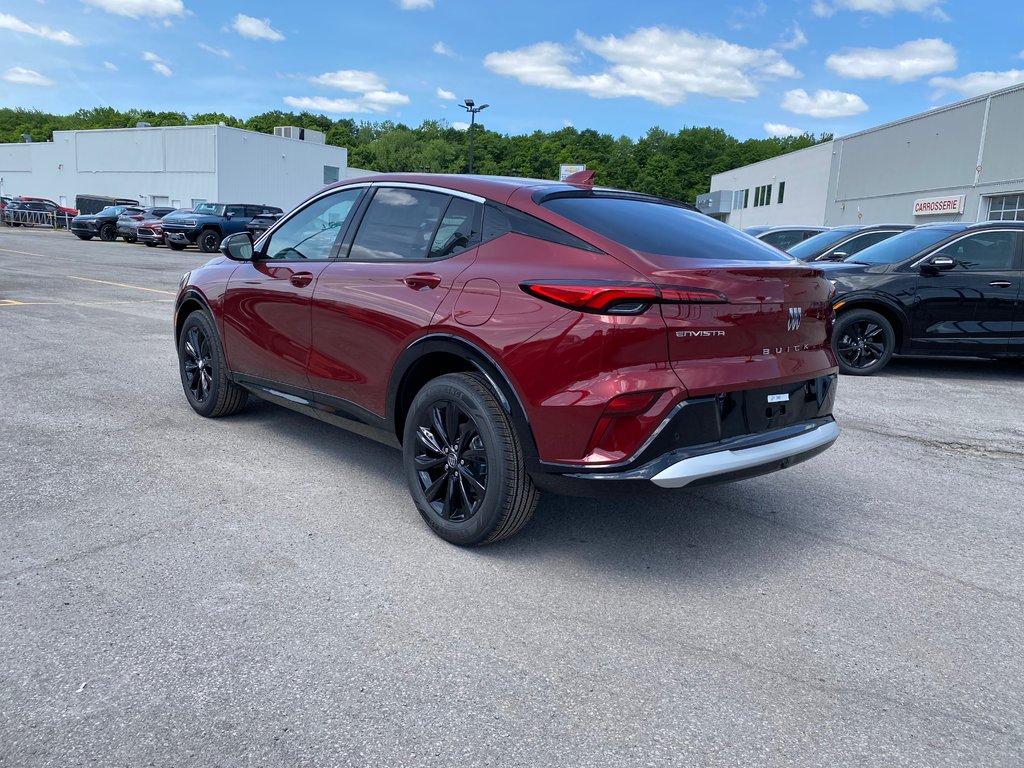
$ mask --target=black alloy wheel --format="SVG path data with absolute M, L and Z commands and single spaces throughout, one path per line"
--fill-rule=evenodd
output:
M 99 230 L 99 236 L 102 241 L 112 241 L 116 239 L 116 226 L 112 223 L 108 223 L 101 226 Z
M 208 417 L 218 417 L 235 413 L 243 407 L 247 398 L 247 392 L 228 379 L 223 357 L 212 323 L 203 312 L 197 311 L 189 315 L 182 328 L 179 340 L 179 369 L 183 388 L 190 405 L 198 414 Z
M 527 523 L 537 503 L 537 493 L 525 468 L 519 441 L 509 420 L 483 377 L 475 374 L 460 373 L 444 375 L 427 383 L 417 394 L 410 408 L 404 429 L 403 454 L 410 491 L 422 517 L 441 538 L 458 545 L 471 546 L 490 543 L 514 534 Z
M 891 358 L 895 349 L 895 336 L 892 326 L 886 318 L 876 312 L 869 310 L 854 310 L 839 316 L 833 335 L 833 348 L 838 360 L 840 371 L 845 374 L 858 375 L 871 375 L 884 368 Z
M 213 253 L 217 251 L 220 245 L 221 239 L 220 235 L 214 230 L 207 230 L 201 232 L 197 243 L 200 250 L 205 253 Z

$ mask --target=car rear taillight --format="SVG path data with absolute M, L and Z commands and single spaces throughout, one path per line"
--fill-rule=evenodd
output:
M 524 282 L 519 285 L 524 292 L 554 304 L 579 311 L 603 314 L 641 314 L 654 304 L 728 303 L 722 294 L 707 289 L 643 284 L 624 284 L 593 281 L 545 281 L 541 282 Z

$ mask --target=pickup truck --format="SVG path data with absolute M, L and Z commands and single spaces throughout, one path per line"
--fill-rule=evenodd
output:
M 280 213 L 281 209 L 265 205 L 245 204 L 201 203 L 196 205 L 192 213 L 171 214 L 163 218 L 163 229 L 166 244 L 173 250 L 182 250 L 189 245 L 197 245 L 203 253 L 216 253 L 223 238 L 237 232 L 243 232 L 252 218 L 266 211 Z

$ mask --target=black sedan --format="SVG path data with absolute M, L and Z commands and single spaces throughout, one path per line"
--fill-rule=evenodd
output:
M 1024 222 L 946 223 L 920 226 L 864 250 L 841 263 L 821 264 L 836 290 L 834 305 L 837 315 L 832 344 L 842 373 L 868 376 L 883 369 L 894 354 L 923 355 L 955 355 L 997 358 L 1024 357 L 1024 310 L 1018 309 L 1024 259 Z
M 114 241 L 117 236 L 117 225 L 118 217 L 127 210 L 131 209 L 140 211 L 143 209 L 120 205 L 122 206 L 111 206 L 95 214 L 78 215 L 72 219 L 70 228 L 73 234 L 84 241 L 97 237 L 105 241 Z

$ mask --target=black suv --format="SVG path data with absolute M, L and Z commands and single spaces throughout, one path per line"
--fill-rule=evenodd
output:
M 893 354 L 936 355 L 961 355 L 995 358 L 1024 357 L 1024 309 L 1020 308 L 1024 246 L 1024 222 L 1001 221 L 976 223 L 944 223 L 919 226 L 868 248 L 838 264 L 820 264 L 836 290 L 834 305 L 837 315 L 832 344 L 842 373 L 862 375 L 874 374 L 885 366 Z
M 911 228 L 909 224 L 887 224 L 866 226 L 854 225 L 843 225 L 828 230 L 786 248 L 790 254 L 803 261 L 842 261 L 865 249 Z
M 195 206 L 191 214 L 171 214 L 163 218 L 163 229 L 166 244 L 173 250 L 181 250 L 192 244 L 196 244 L 203 253 L 215 253 L 219 248 L 222 239 L 232 234 L 245 231 L 247 225 L 255 217 L 267 212 L 282 213 L 281 209 L 273 206 L 246 204 L 200 203 Z

